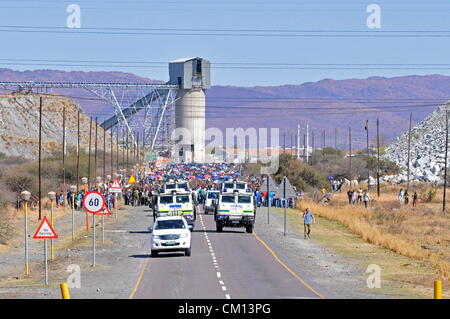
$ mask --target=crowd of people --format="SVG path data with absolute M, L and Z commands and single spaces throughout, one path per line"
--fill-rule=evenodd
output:
M 348 200 L 349 204 L 364 203 L 364 204 L 367 209 L 370 200 L 371 200 L 369 193 L 365 190 L 363 191 L 360 187 L 358 191 L 350 189 L 347 193 Z

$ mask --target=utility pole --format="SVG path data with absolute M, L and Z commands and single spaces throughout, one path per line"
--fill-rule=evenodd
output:
M 410 113 L 409 126 L 408 145 L 408 151 L 407 162 L 408 160 L 407 167 L 407 185 L 406 190 L 410 189 L 409 188 L 410 176 L 410 160 L 411 142 L 411 135 L 412 117 L 412 112 Z
M 294 134 L 291 134 L 291 156 L 293 155 L 294 151 Z
M 114 164 L 113 147 L 113 130 L 111 127 L 110 134 L 110 145 L 111 161 L 111 177 L 113 176 L 114 168 Z
M 351 133 L 351 127 L 349 127 L 349 170 L 350 186 L 351 188 L 352 174 L 352 146 L 351 144 L 352 140 Z
M 446 205 L 446 197 L 447 177 L 447 169 L 448 149 L 448 110 L 446 105 L 445 118 L 446 128 L 445 133 L 446 131 L 446 137 L 445 142 L 446 140 L 445 149 L 445 153 L 444 172 L 444 182 L 443 199 L 443 203 L 442 210 L 444 213 L 445 215 Z
M 66 112 L 65 106 L 63 109 L 62 134 L 63 139 L 62 144 L 62 158 L 63 182 L 63 188 L 64 196 L 63 203 L 65 207 L 66 201 L 66 195 L 67 191 L 66 186 L 66 178 L 65 163 L 66 143 L 66 130 L 65 123 L 66 117 L 65 110 Z
M 95 133 L 94 150 L 94 180 L 96 179 L 97 171 L 97 151 L 98 133 L 98 119 L 96 116 L 95 121 Z
M 300 133 L 301 135 L 300 128 L 300 124 L 298 124 L 297 131 L 297 159 L 300 160 Z
M 42 194 L 42 183 L 41 176 L 42 170 L 41 172 L 42 158 L 42 109 L 43 99 L 41 95 L 40 97 L 39 112 L 39 151 L 38 176 L 39 174 L 38 179 L 39 205 L 39 214 L 38 219 L 41 220 L 42 216 L 42 200 L 41 202 Z
M 366 124 L 365 128 L 366 132 L 367 152 L 367 180 L 368 192 L 370 189 L 370 165 L 369 146 L 369 133 L 368 120 L 366 120 Z
M 90 122 L 89 135 L 89 140 L 88 157 L 88 192 L 90 189 L 90 184 L 91 178 L 90 180 L 91 172 L 91 157 L 92 131 L 93 120 L 91 116 L 90 118 Z
M 311 140 L 312 145 L 311 146 L 312 148 L 311 161 L 310 165 L 313 165 L 313 157 L 315 150 L 315 139 L 314 128 L 311 132 L 311 138 L 312 142 Z
M 126 154 L 127 152 L 126 157 L 126 168 L 128 173 L 129 167 L 129 135 L 127 131 L 126 140 L 126 145 L 127 147 Z
M 123 128 L 122 133 L 122 169 L 123 169 L 126 162 L 125 159 L 125 132 Z
M 142 142 L 143 142 L 142 147 L 142 164 L 145 165 L 145 127 L 143 131 Z M 258 151 L 258 146 L 257 149 Z
M 337 128 L 335 128 L 334 142 L 335 154 L 335 167 L 336 171 L 335 172 L 335 176 L 337 176 Z
M 117 173 L 119 173 L 119 168 L 120 170 L 119 165 L 119 135 L 120 131 L 121 130 L 117 129 L 116 136 L 116 162 L 117 160 L 116 167 Z
M 283 133 L 283 154 L 285 154 L 286 150 L 286 133 Z
M 106 131 L 107 130 L 103 129 L 103 180 L 104 184 L 106 180 Z
M 306 134 L 303 134 L 303 160 L 305 161 L 306 158 L 306 164 L 307 162 L 307 155 L 306 142 L 307 144 Z
M 327 131 L 323 130 L 323 139 L 322 152 L 322 154 L 326 146 L 326 132 Z
M 380 152 L 379 133 L 379 120 L 377 117 L 377 194 L 379 198 L 380 196 Z
M 77 184 L 76 182 L 77 190 L 78 192 L 79 190 L 79 180 L 80 162 L 80 111 L 78 111 L 77 116 L 77 171 L 76 176 Z
M 310 164 L 309 163 L 309 126 L 307 123 L 306 130 L 306 163 Z

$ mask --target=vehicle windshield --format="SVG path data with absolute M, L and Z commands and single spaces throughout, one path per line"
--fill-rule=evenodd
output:
M 249 204 L 251 203 L 251 196 L 239 196 L 238 199 L 238 203 L 242 203 Z
M 165 187 L 165 189 L 175 189 L 176 187 L 175 186 L 177 185 L 173 184 L 167 184 Z
M 224 188 L 231 188 L 232 190 L 233 186 L 233 183 L 225 183 L 224 186 Z
M 222 202 L 225 203 L 234 203 L 234 196 L 222 196 Z
M 208 193 L 208 197 L 206 198 L 211 199 L 217 199 L 219 195 L 219 193 L 215 192 L 211 193 Z
M 236 185 L 236 189 L 245 189 L 246 184 L 242 183 L 237 183 Z
M 175 229 L 184 229 L 186 228 L 184 222 L 181 220 L 177 220 L 161 220 L 157 221 L 155 226 L 154 229 L 156 230 Z
M 183 189 L 188 190 L 188 187 L 187 183 L 180 183 L 182 184 L 178 184 L 178 188 L 182 188 Z
M 173 203 L 173 197 L 171 196 L 161 196 L 159 201 L 161 205 L 162 204 L 169 204 Z
M 176 197 L 176 203 L 189 203 L 189 195 L 179 195 L 177 196 Z

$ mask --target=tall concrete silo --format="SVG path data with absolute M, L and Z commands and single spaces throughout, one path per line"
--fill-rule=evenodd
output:
M 203 162 L 205 158 L 205 113 L 206 101 L 205 90 L 210 88 L 210 61 L 198 57 L 192 58 L 176 60 L 169 63 L 170 84 L 175 84 L 179 86 L 176 104 L 175 105 L 175 129 L 185 128 L 190 134 L 189 138 L 184 137 L 184 142 L 179 144 L 177 148 L 181 154 L 177 154 L 182 161 L 189 162 Z

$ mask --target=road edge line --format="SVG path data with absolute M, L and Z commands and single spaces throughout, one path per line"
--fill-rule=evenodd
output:
M 277 262 L 281 265 L 291 274 L 298 280 L 306 287 L 315 294 L 322 299 L 326 299 L 326 297 L 318 292 L 301 278 L 283 262 L 282 262 L 273 250 L 255 233 L 257 232 L 253 232 L 254 237 L 269 251 Z
M 133 299 L 142 281 L 144 274 L 149 262 L 149 259 L 146 259 L 141 269 L 140 274 L 134 287 L 132 291 L 128 297 L 128 299 Z

